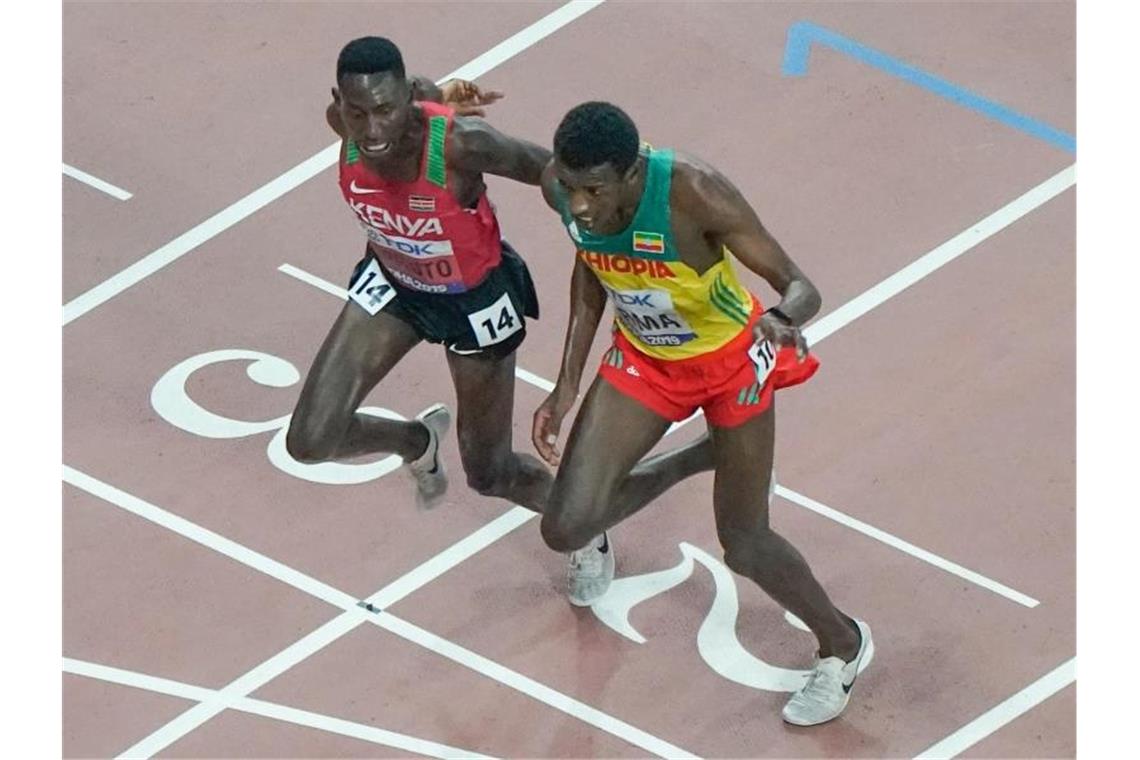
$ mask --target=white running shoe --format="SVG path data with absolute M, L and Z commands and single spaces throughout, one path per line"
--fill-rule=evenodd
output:
M 615 569 L 614 550 L 606 532 L 592 540 L 586 547 L 571 553 L 567 577 L 569 602 L 576 606 L 589 606 L 602 597 L 608 589 L 614 577 Z
M 832 720 L 841 714 L 849 701 L 850 692 L 859 672 L 859 666 L 873 649 L 871 630 L 866 623 L 856 620 L 861 638 L 859 651 L 853 661 L 845 663 L 839 657 L 833 656 L 820 660 L 817 655 L 814 669 L 803 688 L 796 692 L 783 709 L 783 719 L 790 724 L 801 726 L 812 726 Z
M 446 492 L 448 485 L 448 481 L 443 461 L 439 454 L 440 441 L 450 427 L 451 413 L 446 404 L 438 403 L 417 414 L 415 419 L 423 424 L 427 428 L 429 435 L 428 445 L 424 452 L 418 459 L 406 461 L 406 465 L 416 481 L 416 507 L 422 510 L 432 509 L 439 504 Z

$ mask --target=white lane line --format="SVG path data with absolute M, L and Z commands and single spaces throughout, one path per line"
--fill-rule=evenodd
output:
M 339 141 L 324 149 L 118 273 L 64 305 L 64 325 L 85 314 L 246 218 L 334 164 L 339 154 Z M 441 79 L 440 83 L 452 78 L 476 79 L 512 57 L 522 52 L 577 18 L 601 4 L 602 0 L 572 0 Z
M 368 598 L 367 602 L 380 609 L 384 609 L 396 603 L 539 515 L 521 506 L 516 506 L 405 574 Z
M 942 740 L 918 754 L 917 758 L 933 760 L 947 760 L 956 756 L 1076 681 L 1076 666 L 1074 657 Z
M 468 758 L 484 759 L 491 757 L 480 753 L 341 719 L 247 698 L 233 706 L 238 710 L 309 727 L 404 750 L 431 757 L 461 760 Z
M 64 326 L 80 317 L 246 218 L 335 163 L 339 152 L 339 144 L 333 144 L 201 223 L 64 305 Z
M 820 515 L 852 529 L 970 582 L 1029 608 L 1034 608 L 1040 604 L 1037 600 L 998 582 L 903 540 L 893 535 L 807 497 L 778 484 L 775 490 L 778 495 L 796 504 Z
M 896 295 L 1063 192 L 1076 183 L 1076 166 L 1071 165 L 900 270 L 804 329 L 804 336 L 812 346 Z
M 440 83 L 452 78 L 474 80 L 531 47 L 556 31 L 602 4 L 603 0 L 573 0 L 566 3 L 539 20 L 439 80 Z
M 94 496 L 181 535 L 195 542 L 260 571 L 308 594 L 339 608 L 353 607 L 357 599 L 231 540 L 64 464 L 63 473 L 64 481 Z
M 160 752 L 223 711 L 233 701 L 246 696 L 362 624 L 367 613 L 357 607 L 355 611 L 345 611 L 223 688 L 218 700 L 200 703 L 181 714 L 119 755 L 120 758 L 148 758 Z
M 602 730 L 659 757 L 666 758 L 696 758 L 692 753 L 658 738 L 609 715 L 454 643 L 389 613 L 381 613 L 370 619 L 373 623 L 388 631 L 525 694 L 545 704 Z
M 218 691 L 177 681 L 112 667 L 77 659 L 64 657 L 62 672 L 126 686 L 197 702 L 207 701 L 218 697 Z
M 318 276 L 290 264 L 279 265 L 278 270 L 283 273 L 343 300 L 347 299 L 347 290 L 336 285 Z M 554 383 L 516 365 L 515 376 L 521 380 L 548 392 L 553 390 Z
M 93 188 L 124 202 L 132 197 L 131 193 L 110 183 L 67 164 L 63 163 L 63 174 L 72 178 Z
M 247 697 L 228 699 L 221 692 L 168 679 L 65 657 L 63 669 L 66 673 L 200 702 L 221 701 L 229 708 L 267 718 L 353 738 L 422 755 L 449 760 L 463 758 L 485 758 L 489 756 L 424 739 L 334 717 Z
M 348 295 L 347 290 L 319 277 L 297 267 L 286 263 L 279 266 L 278 271 L 318 288 L 342 300 L 347 300 Z
M 376 622 L 378 615 L 364 611 L 353 597 L 289 567 L 65 465 L 63 480 L 104 500 L 342 609 L 342 613 L 224 687 L 208 700 L 202 701 L 123 752 L 120 758 L 149 757 L 161 751 L 268 682 L 367 621 Z M 653 747 L 675 749 L 672 745 L 507 668 L 389 615 L 383 627 L 393 626 L 393 632 L 551 706 L 653 753 Z M 371 595 L 367 601 L 380 608 L 392 605 L 533 518 L 538 514 L 517 506 Z M 680 751 L 662 756 L 692 756 Z
M 548 392 L 552 392 L 555 387 L 554 383 L 516 365 L 515 375 L 519 379 Z

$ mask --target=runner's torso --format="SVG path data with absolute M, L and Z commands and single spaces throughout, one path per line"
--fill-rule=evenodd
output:
M 367 236 L 372 253 L 397 282 L 406 287 L 426 293 L 462 293 L 478 285 L 490 270 L 499 264 L 501 255 L 500 232 L 496 216 L 483 187 L 479 188 L 477 200 L 469 207 L 464 207 L 456 196 L 454 175 L 449 177 L 445 151 L 448 136 L 453 126 L 453 111 L 437 103 L 421 102 L 425 135 L 417 178 L 412 183 L 386 180 L 368 167 L 351 138 L 342 142 L 339 164 L 339 182 L 343 196 L 357 217 Z
M 620 234 L 601 236 L 578 229 L 569 212 L 564 192 L 556 190 L 563 223 L 578 249 L 578 256 L 592 269 L 606 289 L 614 306 L 617 326 L 633 345 L 651 357 L 668 360 L 687 359 L 714 351 L 734 339 L 746 328 L 753 305 L 752 295 L 739 283 L 726 247 L 718 261 L 701 274 L 680 260 L 671 220 L 670 194 L 674 158 L 672 150 L 643 147 L 648 172 L 642 197 L 631 223 Z

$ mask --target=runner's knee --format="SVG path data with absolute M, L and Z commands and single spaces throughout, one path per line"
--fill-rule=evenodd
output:
M 290 425 L 286 438 L 286 448 L 290 456 L 295 460 L 304 464 L 315 464 L 332 460 L 336 454 L 337 442 L 327 435 L 323 435 L 309 426 L 302 423 Z
M 510 477 L 500 468 L 473 468 L 466 471 L 467 486 L 481 495 L 491 497 L 502 497 L 508 493 L 510 485 Z
M 546 512 L 543 517 L 541 523 L 541 534 L 544 541 L 549 548 L 557 552 L 566 553 L 582 548 L 601 532 L 602 528 L 596 528 L 583 521 L 568 519 L 564 516 L 557 516 Z
M 558 488 L 556 480 L 556 485 L 548 500 L 541 524 L 541 532 L 544 542 L 554 551 L 567 552 L 582 548 L 605 528 L 601 525 L 595 523 L 591 513 L 592 500 L 585 501 Z
M 488 456 L 485 445 L 461 438 L 460 445 L 462 459 L 468 487 L 486 497 L 508 497 L 515 478 L 513 452 L 509 452 L 505 455 Z

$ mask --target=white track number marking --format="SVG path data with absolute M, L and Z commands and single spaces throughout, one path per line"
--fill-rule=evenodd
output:
M 479 346 L 485 347 L 499 343 L 523 328 L 523 321 L 518 315 L 513 306 L 508 294 L 504 293 L 499 299 L 490 306 L 467 315 Z
M 395 290 L 388 282 L 375 259 L 369 258 L 367 265 L 349 288 L 349 297 L 373 316 L 386 306 L 396 295 Z

